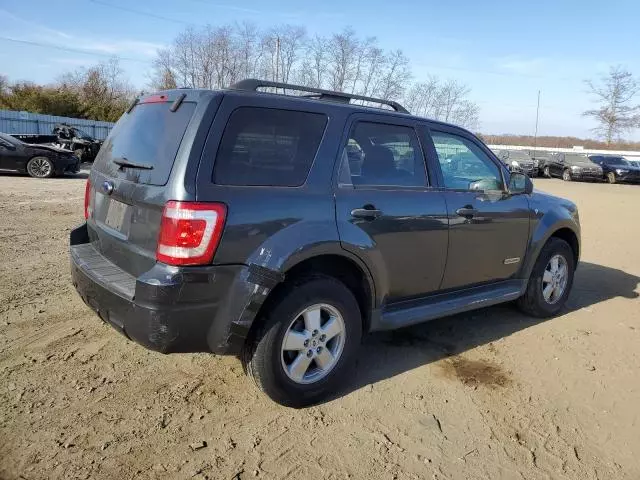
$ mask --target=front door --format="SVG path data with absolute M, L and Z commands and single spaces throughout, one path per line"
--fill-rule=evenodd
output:
M 480 142 L 462 130 L 442 126 L 430 129 L 433 146 L 441 167 L 441 181 L 445 191 L 449 223 L 449 250 L 446 268 L 441 289 L 452 289 L 508 279 L 518 271 L 526 251 L 529 234 L 529 203 L 527 195 L 511 195 L 506 191 L 504 178 L 508 173 Z
M 0 138 L 0 169 L 14 170 L 18 169 L 18 164 L 19 154 L 17 145 L 15 145 L 10 141 L 8 139 Z
M 339 233 L 343 248 L 358 256 L 368 265 L 377 281 L 376 295 L 388 303 L 421 296 L 437 290 L 441 282 L 446 260 L 448 237 L 447 211 L 443 192 L 431 187 L 426 175 L 423 151 L 411 119 L 398 119 L 369 114 L 353 115 L 341 149 L 340 171 L 336 193 L 336 214 Z

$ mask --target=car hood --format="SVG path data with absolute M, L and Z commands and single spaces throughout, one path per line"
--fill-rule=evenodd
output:
M 625 170 L 629 171 L 640 172 L 640 167 L 623 165 L 610 165 L 610 168 L 615 169 Z

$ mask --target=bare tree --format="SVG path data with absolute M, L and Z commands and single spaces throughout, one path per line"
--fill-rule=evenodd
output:
M 404 101 L 411 112 L 468 126 L 477 126 L 479 108 L 467 99 L 469 88 L 452 80 L 443 82 L 435 77 L 429 77 L 424 81 L 412 85 L 410 63 L 401 50 L 386 51 L 379 47 L 375 37 L 359 38 L 351 27 L 327 37 L 317 36 L 309 39 L 303 27 L 283 24 L 264 31 L 249 23 L 243 23 L 198 29 L 189 28 L 180 33 L 168 50 L 159 50 L 155 61 L 151 84 L 156 88 L 168 88 L 176 85 L 197 88 L 223 88 L 243 78 L 253 77 L 299 84 L 309 87 L 324 88 L 367 96 Z
M 326 38 L 316 35 L 313 39 L 309 40 L 306 45 L 306 50 L 297 77 L 299 83 L 304 86 L 318 88 L 325 86 L 328 67 L 328 57 L 327 48 L 328 42 Z
M 597 82 L 590 80 L 585 81 L 589 88 L 589 93 L 595 97 L 595 101 L 599 104 L 599 108 L 586 111 L 582 115 L 592 117 L 597 121 L 598 126 L 592 130 L 607 142 L 607 146 L 620 139 L 623 134 L 634 128 L 640 127 L 640 105 L 632 105 L 635 96 L 640 92 L 640 84 L 629 71 L 619 65 L 610 68 L 609 74 L 603 77 Z
M 260 52 L 258 48 L 259 42 L 259 36 L 257 27 L 251 23 L 245 22 L 234 27 L 237 33 L 236 46 L 239 52 L 240 60 L 240 70 L 245 78 L 255 77 L 257 65 L 260 60 Z
M 411 76 L 408 58 L 403 54 L 401 50 L 397 50 L 388 54 L 385 59 L 379 87 L 379 96 L 385 99 L 394 100 L 400 98 L 403 94 Z
M 155 59 L 153 69 L 150 80 L 150 85 L 153 90 L 164 90 L 178 87 L 178 83 L 174 72 L 172 59 L 170 50 L 159 50 Z
M 361 94 L 367 96 L 379 96 L 379 87 L 381 79 L 381 72 L 385 59 L 384 51 L 373 43 L 368 50 L 366 56 L 366 64 L 363 75 Z
M 133 87 L 124 77 L 124 73 L 116 56 L 115 57 L 86 69 L 81 69 L 62 76 L 57 83 L 57 87 L 61 90 L 67 89 L 78 94 L 84 106 L 85 111 L 88 118 L 98 118 L 110 121 L 116 121 L 136 94 Z
M 329 86 L 332 90 L 339 91 L 345 91 L 353 80 L 355 73 L 355 62 L 357 57 L 358 43 L 354 30 L 350 28 L 346 28 L 345 30 L 332 36 L 328 43 L 328 51 L 329 57 L 328 62 Z
M 304 50 L 306 43 L 306 30 L 302 27 L 290 25 L 285 25 L 277 29 L 280 51 L 278 56 L 280 64 L 278 69 L 280 73 L 279 79 L 288 84 L 294 67 L 299 60 Z
M 414 84 L 407 92 L 404 98 L 404 105 L 414 114 L 457 124 L 470 129 L 477 129 L 479 122 L 479 106 L 467 99 L 470 89 L 465 85 L 452 80 L 442 82 L 438 77 L 429 76 L 426 81 Z

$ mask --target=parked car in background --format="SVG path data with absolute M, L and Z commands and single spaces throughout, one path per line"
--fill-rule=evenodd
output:
M 244 80 L 225 90 L 171 90 L 139 98 L 115 125 L 94 163 L 85 192 L 85 223 L 70 233 L 71 279 L 83 301 L 115 329 L 150 349 L 161 351 L 204 351 L 241 356 L 246 371 L 263 391 L 279 403 L 297 407 L 313 404 L 335 393 L 349 372 L 364 333 L 389 330 L 503 302 L 515 301 L 529 316 L 546 317 L 559 313 L 569 295 L 580 253 L 580 227 L 577 207 L 572 202 L 533 190 L 533 182 L 523 173 L 509 171 L 474 134 L 457 126 L 413 116 L 395 102 L 267 81 Z M 263 88 L 314 93 L 315 98 L 260 92 Z M 355 105 L 352 99 L 385 105 L 387 109 Z
M 52 134 L 48 135 L 36 134 L 12 134 L 12 136 L 22 141 L 30 144 L 49 145 L 71 152 L 83 162 L 93 162 L 99 151 L 102 141 L 96 139 L 79 128 L 63 123 L 59 123 L 54 126 Z
M 625 183 L 640 183 L 640 167 L 620 156 L 608 155 L 591 155 L 590 160 L 600 165 L 603 171 L 604 178 L 611 184 L 620 182 Z
M 79 171 L 80 160 L 70 151 L 51 146 L 27 144 L 8 134 L 0 133 L 0 171 L 13 171 L 21 173 L 28 173 L 31 177 L 45 178 L 66 173 L 75 173 Z
M 520 150 L 501 150 L 499 153 L 500 160 L 513 172 L 521 172 L 526 174 L 530 177 L 535 177 L 538 173 L 538 162 L 532 159 L 527 152 Z
M 583 180 L 600 181 L 603 177 L 603 170 L 601 166 L 591 160 L 587 154 L 573 153 L 557 153 L 551 155 L 543 170 L 545 176 L 550 177 L 559 177 L 566 181 L 577 180 Z
M 532 151 L 529 151 L 529 155 L 534 163 L 535 168 L 536 167 L 538 176 L 543 176 L 544 168 L 548 162 L 550 157 L 550 153 L 538 151 Z

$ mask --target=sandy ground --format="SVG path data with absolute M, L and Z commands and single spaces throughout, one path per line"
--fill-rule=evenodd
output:
M 640 187 L 535 180 L 539 189 L 566 196 L 579 204 L 583 226 L 583 255 L 566 313 L 544 322 L 524 316 L 508 305 L 443 319 L 402 331 L 368 336 L 362 347 L 348 387 L 331 401 L 305 410 L 286 409 L 269 401 L 247 380 L 237 359 L 203 354 L 162 355 L 144 350 L 102 323 L 80 300 L 70 284 L 67 249 L 68 231 L 82 220 L 83 177 L 42 181 L 9 175 L 0 178 L 0 479 L 139 478 L 180 478 L 553 479 L 640 479 L 640 284 Z

